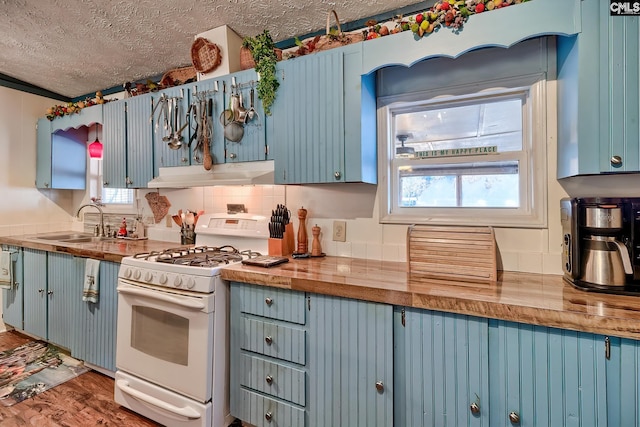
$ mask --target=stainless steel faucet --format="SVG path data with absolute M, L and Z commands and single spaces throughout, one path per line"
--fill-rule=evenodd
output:
M 77 211 L 75 216 L 79 218 L 79 215 L 82 209 L 86 207 L 93 207 L 97 209 L 100 214 L 99 221 L 97 237 L 105 237 L 104 220 L 104 213 L 101 207 L 94 203 L 88 203 L 90 204 L 85 204 L 79 207 Z

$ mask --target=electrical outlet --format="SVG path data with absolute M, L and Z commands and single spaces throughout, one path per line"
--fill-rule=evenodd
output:
M 346 221 L 334 221 L 333 224 L 333 241 L 344 242 L 346 241 Z

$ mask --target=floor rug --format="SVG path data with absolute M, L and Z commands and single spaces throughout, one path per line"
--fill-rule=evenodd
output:
M 10 406 L 32 397 L 80 375 L 90 370 L 83 363 L 63 353 L 56 347 L 41 341 L 32 341 L 15 348 L 0 352 L 0 406 Z

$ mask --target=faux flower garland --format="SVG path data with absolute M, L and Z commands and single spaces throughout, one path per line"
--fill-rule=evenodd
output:
M 61 105 L 55 105 L 47 109 L 46 113 L 46 117 L 49 121 L 53 121 L 55 118 L 60 117 L 67 115 L 78 114 L 84 108 L 91 106 L 108 102 L 108 100 L 105 100 L 101 91 L 97 91 L 95 99 L 87 98 L 83 101 L 71 102 Z
M 431 8 L 424 12 L 418 14 L 414 17 L 410 18 L 410 27 L 411 31 L 421 37 L 432 32 L 442 26 L 450 27 L 455 31 L 459 31 L 468 19 L 470 15 L 481 13 L 509 6 L 513 4 L 523 3 L 530 0 L 442 0 L 434 4 Z
M 531 0 L 440 0 L 427 10 L 405 19 L 401 16 L 394 18 L 395 26 L 391 28 L 379 24 L 374 20 L 370 20 L 366 22 L 368 28 L 363 31 L 365 40 L 368 40 L 405 31 L 411 31 L 421 37 L 427 35 L 442 26 L 451 27 L 455 32 L 459 31 L 471 15 L 493 10 L 517 4 L 526 2 Z

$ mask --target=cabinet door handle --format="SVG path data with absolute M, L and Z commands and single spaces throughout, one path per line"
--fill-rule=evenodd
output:
M 266 336 L 265 339 L 265 341 L 267 345 L 271 345 L 273 341 L 271 336 Z
M 273 303 L 273 299 L 269 297 L 268 296 L 265 300 L 265 302 L 267 306 L 271 306 Z
M 265 413 L 265 420 L 270 421 L 272 420 L 272 413 L 269 411 Z
M 520 418 L 517 412 L 513 411 L 511 412 L 510 412 L 508 416 L 509 420 L 512 424 L 516 425 L 520 423 Z
M 52 295 L 53 293 L 53 291 L 48 291 L 47 293 L 48 295 Z
M 273 382 L 273 377 L 271 375 L 267 375 L 265 381 L 266 379 L 267 384 L 271 385 Z
M 381 393 L 384 392 L 384 385 L 382 381 L 377 381 L 375 384 L 376 390 Z
M 340 180 L 341 178 L 341 172 L 337 171 L 334 172 L 334 177 L 336 180 Z
M 38 289 L 38 293 L 41 293 L 41 295 L 44 291 L 44 289 Z
M 473 402 L 472 404 L 471 402 L 470 409 L 471 413 L 475 414 L 479 414 L 480 412 L 480 406 L 477 402 Z
M 622 164 L 622 157 L 617 155 L 615 155 L 611 157 L 610 161 L 611 165 L 616 166 L 618 166 Z

